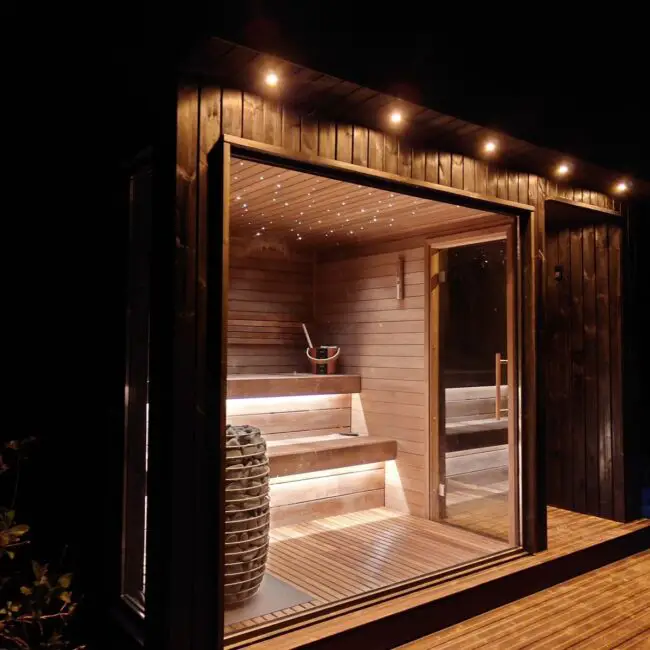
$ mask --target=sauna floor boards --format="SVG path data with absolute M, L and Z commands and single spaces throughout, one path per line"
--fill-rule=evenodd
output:
M 521 648 L 560 650 L 567 648 L 598 650 L 608 650 L 612 648 L 650 648 L 650 551 L 645 551 L 468 620 L 455 626 L 402 646 L 403 650 L 437 650 L 461 648 L 468 650 L 488 648 L 515 650 Z
M 438 583 L 426 588 L 407 593 L 382 603 L 348 612 L 344 615 L 326 619 L 267 639 L 257 638 L 251 647 L 257 650 L 288 650 L 311 642 L 315 639 L 342 633 L 371 622 L 377 618 L 405 611 L 499 579 L 547 564 L 594 546 L 649 528 L 650 520 L 644 519 L 627 523 L 622 523 L 548 507 L 548 550 L 534 555 L 524 555 L 496 565 L 488 565 L 482 569 Z M 613 630 L 605 631 L 602 637 L 608 645 L 592 647 L 599 648 L 648 648 L 648 633 L 642 625 L 637 636 L 620 639 Z M 592 639 L 586 639 L 575 646 L 586 650 L 591 648 Z M 511 649 L 510 642 L 482 646 Z M 537 648 L 536 642 L 532 642 L 514 647 Z M 456 643 L 447 647 L 465 650 L 464 643 Z M 456 631 L 457 626 L 437 633 Z M 619 616 L 625 608 L 619 606 L 616 612 Z M 460 623 L 464 626 L 470 620 L 477 621 L 479 617 Z M 603 624 L 610 616 L 602 616 Z M 640 602 L 650 599 L 649 595 Z M 643 573 L 649 572 L 645 567 Z M 591 592 L 588 586 L 586 593 Z
M 333 602 L 476 559 L 509 548 L 505 542 L 447 525 L 422 519 L 385 508 L 376 508 L 342 515 L 334 516 L 294 525 L 279 527 L 272 530 L 267 569 L 273 575 L 312 595 L 314 599 L 308 603 L 262 617 L 241 622 L 227 627 L 226 634 L 246 629 L 324 604 Z

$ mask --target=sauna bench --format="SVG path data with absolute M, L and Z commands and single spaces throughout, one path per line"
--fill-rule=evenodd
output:
M 359 393 L 361 389 L 361 379 L 359 375 L 340 374 L 332 375 L 320 375 L 305 373 L 290 373 L 292 374 L 258 375 L 232 375 L 227 377 L 227 398 L 276 397 L 330 394 L 344 394 Z
M 365 436 L 351 437 L 334 434 L 315 438 L 301 438 L 269 442 L 267 449 L 269 460 L 271 478 L 378 462 L 396 459 L 397 445 L 396 440 Z

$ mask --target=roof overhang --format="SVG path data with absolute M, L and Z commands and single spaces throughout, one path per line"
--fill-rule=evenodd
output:
M 282 90 L 275 98 L 304 114 L 314 118 L 358 124 L 380 131 L 387 131 L 387 114 L 391 107 L 399 105 L 405 116 L 406 123 L 399 136 L 415 148 L 424 149 L 429 148 L 481 158 L 481 146 L 487 138 L 496 137 L 499 142 L 499 154 L 495 164 L 509 169 L 531 173 L 551 179 L 559 162 L 567 160 L 574 165 L 570 185 L 615 196 L 612 190 L 622 174 L 571 156 L 556 150 L 538 146 L 508 135 L 434 110 L 291 62 L 217 37 L 210 37 L 195 47 L 180 68 L 180 74 L 265 96 L 269 94 L 262 82 L 263 72 L 271 68 L 282 77 Z M 634 179 L 634 197 L 650 196 L 650 182 Z

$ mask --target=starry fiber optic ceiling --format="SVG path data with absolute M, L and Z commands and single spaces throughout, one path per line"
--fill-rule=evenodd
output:
M 387 241 L 426 233 L 441 222 L 448 223 L 482 217 L 485 212 L 317 176 L 273 166 L 233 158 L 231 169 L 231 234 L 236 237 L 257 238 L 294 244 L 306 249 Z

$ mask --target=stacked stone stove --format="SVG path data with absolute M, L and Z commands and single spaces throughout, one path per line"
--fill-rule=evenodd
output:
M 269 494 L 269 465 L 265 442 L 258 428 L 246 425 L 240 426 L 228 425 L 226 431 L 226 487 L 225 510 L 225 601 L 227 605 L 237 605 L 253 597 L 259 589 L 264 576 L 269 542 L 270 505 Z

